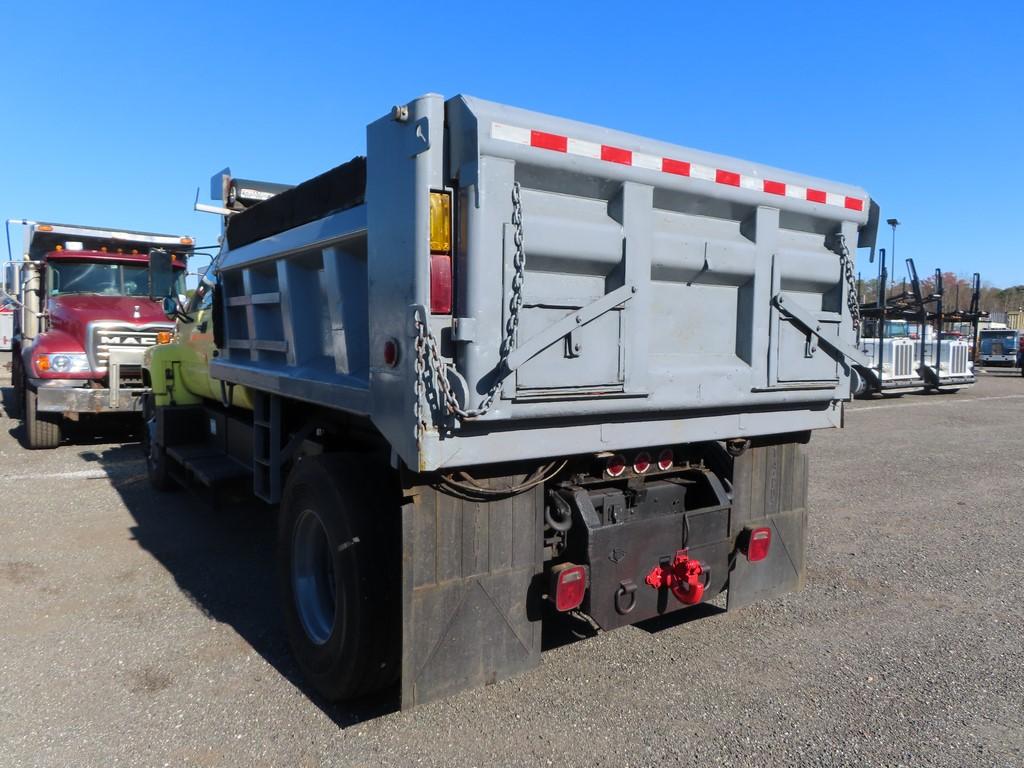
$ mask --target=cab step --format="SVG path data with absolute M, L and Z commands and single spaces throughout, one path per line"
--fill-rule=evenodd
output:
M 216 488 L 231 483 L 245 480 L 251 477 L 250 469 L 245 464 L 225 454 L 216 446 L 205 443 L 167 447 L 168 456 L 176 462 L 197 481 L 210 488 Z

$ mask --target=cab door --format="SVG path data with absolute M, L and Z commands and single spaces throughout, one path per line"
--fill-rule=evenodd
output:
M 215 283 L 203 280 L 190 303 L 187 314 L 191 322 L 179 321 L 178 332 L 178 342 L 182 349 L 181 367 L 183 380 L 188 390 L 204 398 L 220 399 L 219 389 L 215 392 L 208 373 L 210 360 L 215 349 L 213 329 L 213 289 Z

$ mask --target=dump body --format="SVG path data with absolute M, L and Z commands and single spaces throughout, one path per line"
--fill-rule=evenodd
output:
M 857 358 L 842 254 L 872 243 L 876 208 L 862 189 L 463 96 L 447 100 L 429 94 L 368 126 L 364 188 L 349 168 L 335 203 L 344 210 L 270 221 L 260 205 L 233 217 L 220 267 L 224 296 L 224 353 L 210 368 L 214 378 L 368 417 L 406 465 L 420 471 L 681 442 L 742 438 L 839 426 L 842 402 L 850 395 L 848 357 Z M 431 191 L 450 192 L 454 235 L 450 256 L 455 298 L 450 312 L 430 313 L 432 271 L 430 209 Z M 462 410 L 476 409 L 499 381 L 487 412 L 459 419 L 443 405 L 442 374 Z M 440 353 L 434 363 L 417 343 L 417 317 L 425 318 Z M 516 220 L 520 220 L 525 266 L 517 276 Z M 521 300 L 515 337 L 506 339 L 512 313 Z M 301 185 L 277 198 L 300 200 Z

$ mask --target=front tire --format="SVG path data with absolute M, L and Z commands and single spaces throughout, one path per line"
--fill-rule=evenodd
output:
M 400 581 L 400 509 L 395 482 L 364 457 L 348 454 L 310 456 L 302 459 L 289 475 L 281 506 L 278 541 L 278 576 L 289 642 L 297 663 L 314 689 L 327 700 L 337 701 L 354 698 L 386 687 L 399 679 L 401 638 L 399 595 Z
M 21 356 L 20 351 L 16 347 L 12 352 L 12 360 L 11 364 L 12 376 L 12 397 L 9 402 L 11 407 L 8 411 L 8 416 L 14 418 L 22 418 L 24 411 L 25 385 L 21 364 Z
M 171 478 L 168 467 L 169 460 L 164 446 L 159 444 L 155 441 L 156 420 L 154 415 L 143 422 L 140 442 L 146 463 L 147 474 L 151 487 L 160 492 L 171 492 L 178 488 L 177 483 Z
M 59 415 L 47 413 L 39 413 L 37 403 L 37 392 L 30 387 L 24 386 L 24 423 L 26 444 L 29 449 L 52 449 L 57 447 L 61 440 L 61 423 L 62 419 Z

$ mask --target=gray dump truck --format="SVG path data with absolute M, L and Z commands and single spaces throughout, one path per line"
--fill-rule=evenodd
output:
M 366 155 L 244 209 L 224 199 L 225 247 L 189 307 L 167 301 L 167 312 L 178 318 L 177 342 L 148 350 L 147 460 L 155 486 L 239 484 L 279 509 L 278 567 L 288 636 L 299 665 L 321 695 L 340 700 L 398 682 L 405 707 L 524 672 L 540 662 L 542 623 L 572 617 L 605 631 L 691 607 L 727 591 L 728 610 L 798 589 L 804 581 L 808 442 L 812 430 L 841 426 L 852 361 L 868 364 L 856 346 L 854 253 L 873 244 L 879 211 L 863 189 L 465 96 L 446 99 L 433 93 L 396 108 L 368 126 Z

